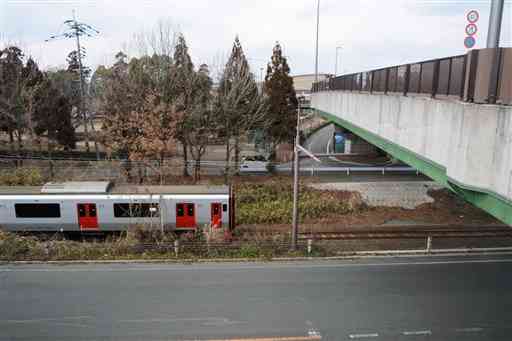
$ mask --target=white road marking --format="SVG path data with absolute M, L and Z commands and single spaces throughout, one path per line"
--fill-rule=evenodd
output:
M 418 331 L 405 331 L 404 330 L 403 335 L 407 336 L 420 335 L 430 335 L 433 333 L 429 330 L 420 330 Z
M 471 327 L 473 328 L 462 328 L 456 329 L 456 332 L 460 332 L 464 333 L 464 332 L 468 333 L 475 332 L 479 332 L 483 331 L 483 328 L 475 327 Z
M 315 264 L 274 264 L 246 266 L 214 266 L 193 264 L 191 265 L 176 265 L 152 267 L 141 266 L 137 267 L 96 267 L 102 264 L 88 264 L 84 267 L 80 268 L 72 268 L 65 265 L 64 266 L 48 268 L 22 268 L 17 265 L 8 265 L 12 267 L 8 268 L 0 266 L 0 273 L 3 272 L 115 272 L 138 271 L 201 271 L 212 270 L 219 271 L 226 270 L 230 271 L 237 270 L 243 271 L 250 270 L 294 269 L 313 268 L 333 268 L 374 267 L 406 266 L 423 265 L 440 265 L 463 264 L 503 263 L 512 263 L 512 259 L 488 259 L 484 260 L 470 260 L 434 261 L 375 263 Z
M 35 323 L 54 322 L 63 322 L 70 320 L 76 320 L 91 319 L 94 317 L 92 316 L 76 316 L 72 317 L 52 318 L 25 319 L 19 320 L 0 320 L 0 323 Z
M 369 333 L 365 334 L 351 334 L 348 336 L 352 339 L 367 338 L 375 338 L 379 336 L 378 333 Z

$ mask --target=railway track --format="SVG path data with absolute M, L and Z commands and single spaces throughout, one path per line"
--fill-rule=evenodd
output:
M 505 226 L 494 226 L 419 226 L 409 227 L 399 226 L 371 227 L 352 229 L 344 231 L 325 231 L 305 232 L 299 233 L 299 239 L 327 240 L 386 239 L 424 239 L 429 237 L 436 238 L 481 238 L 504 237 L 512 237 L 512 228 Z

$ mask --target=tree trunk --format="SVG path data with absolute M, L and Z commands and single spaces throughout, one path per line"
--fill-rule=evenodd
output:
M 188 170 L 188 147 L 187 143 L 184 138 L 182 141 L 183 153 L 183 158 L 184 164 L 183 175 L 184 177 L 188 177 L 190 176 Z
M 127 182 L 130 183 L 132 182 L 132 175 L 131 177 L 132 166 L 131 159 L 130 161 L 129 154 L 126 161 L 124 164 L 124 169 L 126 173 L 127 178 Z
M 10 148 L 11 152 L 14 152 L 14 137 L 12 129 L 9 129 L 9 134 Z
M 146 166 L 141 163 L 142 162 L 137 162 L 137 166 L 139 178 L 139 184 L 143 184 L 144 180 L 144 175 L 143 168 L 141 168 Z
M 95 150 L 96 158 L 99 162 L 100 158 L 99 148 L 98 146 L 97 139 L 98 137 L 95 129 L 94 124 L 92 120 L 90 120 L 91 130 L 94 136 L 94 146 Z
M 49 174 L 50 180 L 53 180 L 54 176 L 54 166 L 52 158 L 52 147 L 50 139 L 48 135 L 48 141 L 47 146 L 49 162 Z
M 198 153 L 198 157 L 196 157 L 195 161 L 194 176 L 194 180 L 196 183 L 199 179 L 200 180 L 201 157 L 199 151 Z
M 18 151 L 17 165 L 18 167 L 22 167 L 22 161 L 21 154 L 23 149 L 22 136 L 21 132 L 18 129 L 17 140 L 17 153 Z
M 240 136 L 236 136 L 235 139 L 235 147 L 234 145 L 235 151 L 235 166 L 239 167 L 238 166 L 240 161 Z
M 164 167 L 165 157 L 163 153 L 162 153 L 160 157 L 159 165 L 160 171 L 160 185 L 163 185 L 164 180 L 164 176 L 163 171 L 164 173 Z
M 229 184 L 228 183 L 230 172 L 230 140 L 229 136 L 226 136 L 226 153 L 224 179 L 225 184 Z

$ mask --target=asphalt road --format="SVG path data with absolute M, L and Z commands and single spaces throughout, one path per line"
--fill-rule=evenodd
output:
M 512 257 L 491 257 L 451 257 L 380 259 L 336 262 L 175 265 L 149 264 L 52 266 L 48 265 L 0 266 L 0 340 L 190 340 L 279 338 L 299 336 L 296 340 L 312 340 L 319 336 L 324 340 L 489 340 L 512 340 Z

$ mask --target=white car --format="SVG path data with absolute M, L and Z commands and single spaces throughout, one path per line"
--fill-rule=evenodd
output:
M 240 165 L 239 172 L 242 173 L 266 173 L 269 171 L 268 168 L 269 162 L 264 156 L 258 155 L 256 156 L 252 156 L 244 157 Z

